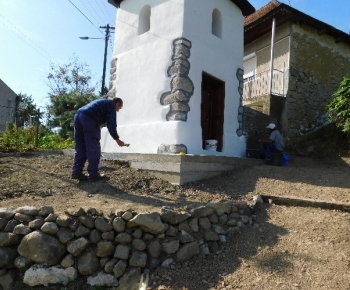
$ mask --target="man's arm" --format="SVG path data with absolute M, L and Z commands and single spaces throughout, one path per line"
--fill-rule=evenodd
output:
M 270 139 L 258 139 L 258 142 L 263 143 L 273 143 L 274 141 Z
M 275 135 L 274 131 L 272 132 L 271 133 L 269 137 L 269 139 L 258 139 L 258 142 L 265 143 L 269 143 L 273 144 L 275 139 Z
M 117 144 L 121 147 L 126 145 L 125 144 L 125 143 L 119 139 L 116 139 Z
M 106 118 L 107 128 L 109 132 L 109 133 L 112 137 L 115 140 L 119 139 L 119 136 L 117 132 L 116 112 L 114 108 L 113 107 L 108 109 L 108 112 L 106 112 L 107 117 Z

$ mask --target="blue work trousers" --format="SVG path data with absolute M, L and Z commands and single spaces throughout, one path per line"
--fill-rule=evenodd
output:
M 86 161 L 88 161 L 88 165 L 87 170 L 90 178 L 96 176 L 98 173 L 98 165 L 100 160 L 101 154 L 100 140 L 101 136 L 101 132 L 99 124 L 92 118 L 87 116 L 82 113 L 76 113 L 74 117 L 74 130 L 75 150 L 74 161 L 72 169 L 72 174 L 81 174 L 84 167 Z
M 270 143 L 264 143 L 264 151 L 266 158 L 271 158 L 271 153 L 274 152 L 283 152 L 279 150 L 278 150 L 276 146 L 274 144 Z

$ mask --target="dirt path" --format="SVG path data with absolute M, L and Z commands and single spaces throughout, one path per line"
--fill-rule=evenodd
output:
M 105 167 L 102 171 L 110 176 L 110 180 L 92 183 L 70 180 L 71 156 L 47 155 L 0 158 L 0 207 L 7 207 L 52 205 L 57 213 L 62 213 L 65 209 L 73 207 L 96 208 L 106 212 L 131 208 L 138 212 L 157 211 L 164 205 L 180 208 L 192 204 L 200 204 L 230 199 L 251 201 L 253 196 L 259 194 L 282 195 L 350 203 L 350 158 L 342 158 L 334 154 L 326 158 L 315 159 L 292 156 L 289 167 L 258 166 L 242 170 L 237 170 L 218 177 L 180 186 L 174 186 L 147 173 L 129 168 L 126 163 L 115 161 L 105 161 Z M 348 232 L 350 221 L 350 213 L 312 208 L 287 207 L 265 204 L 255 212 L 257 219 L 255 225 L 244 228 L 240 234 L 230 239 L 222 251 L 208 257 L 204 261 L 199 258 L 164 269 L 160 269 L 152 275 L 150 289 L 187 289 L 191 290 L 222 289 L 350 289 L 350 236 Z M 71 285 L 69 289 L 78 289 L 79 285 Z

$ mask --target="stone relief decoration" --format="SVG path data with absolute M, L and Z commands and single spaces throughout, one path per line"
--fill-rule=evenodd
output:
M 239 137 L 243 135 L 244 133 L 243 121 L 243 117 L 244 109 L 242 104 L 243 96 L 243 88 L 244 84 L 243 83 L 243 75 L 244 71 L 240 68 L 238 70 L 237 68 L 236 76 L 239 82 L 238 93 L 239 91 L 240 96 L 240 100 L 238 110 L 238 121 L 239 127 L 236 131 L 236 132 Z
M 167 74 L 171 79 L 171 92 L 166 92 L 161 95 L 160 102 L 163 105 L 170 105 L 170 109 L 166 116 L 167 121 L 187 121 L 187 113 L 191 110 L 188 104 L 191 97 L 193 95 L 194 87 L 193 83 L 189 77 L 190 63 L 188 60 L 190 56 L 191 42 L 185 38 L 178 38 L 173 41 L 173 49 L 172 62 L 171 66 L 167 69 Z
M 170 105 L 170 109 L 166 116 L 167 121 L 187 121 L 187 114 L 190 110 L 188 103 L 194 91 L 194 84 L 188 75 L 190 70 L 190 64 L 189 60 L 190 54 L 190 50 L 192 45 L 190 41 L 185 38 L 178 38 L 173 41 L 173 46 L 172 65 L 167 69 L 167 74 L 171 79 L 171 90 L 162 94 L 160 98 L 160 103 L 163 105 Z M 177 144 L 167 145 L 163 144 L 158 147 L 157 154 L 176 154 L 182 152 L 187 153 L 187 147 L 183 144 Z
M 112 99 L 116 97 L 117 90 L 116 89 L 117 68 L 117 63 L 118 59 L 117 58 L 113 58 L 111 62 L 110 75 L 109 85 L 108 98 Z

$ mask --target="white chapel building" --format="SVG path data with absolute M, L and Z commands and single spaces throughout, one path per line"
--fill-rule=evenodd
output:
M 109 134 L 106 128 L 102 129 L 101 140 L 102 152 L 114 152 L 152 154 L 177 154 L 182 151 L 188 154 L 245 157 L 246 142 L 243 132 L 243 109 L 242 105 L 243 83 L 243 57 L 244 17 L 254 12 L 254 7 L 245 0 L 109 0 L 108 2 L 117 7 L 117 14 L 114 49 L 112 60 L 109 98 L 120 97 L 124 103 L 123 109 L 117 113 L 118 134 L 125 143 L 130 143 L 129 147 L 119 147 Z

